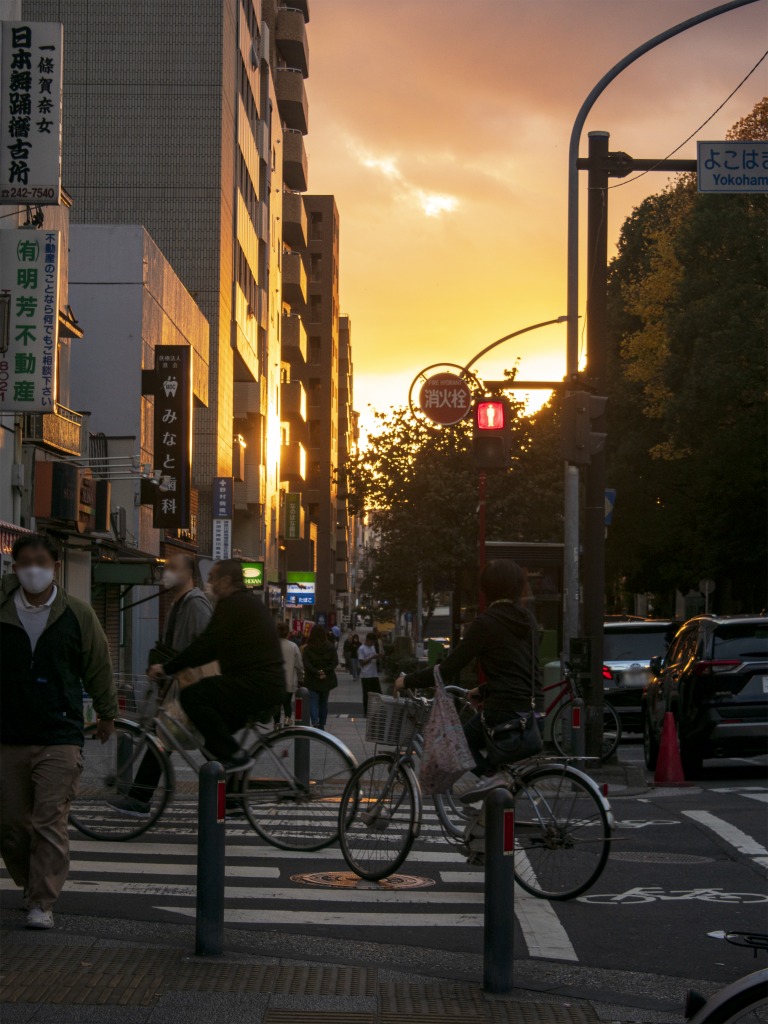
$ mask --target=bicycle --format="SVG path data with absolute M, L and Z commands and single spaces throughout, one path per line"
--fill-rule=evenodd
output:
M 569 765 L 549 762 L 546 758 L 535 758 L 506 768 L 510 790 L 515 798 L 515 878 L 532 895 L 553 900 L 574 898 L 593 884 L 604 868 L 609 852 L 613 819 L 608 802 L 587 774 Z M 359 765 L 345 788 L 339 811 L 339 835 L 342 852 L 350 869 L 363 878 L 375 881 L 391 875 L 405 860 L 421 828 L 422 796 L 413 760 L 421 754 L 423 740 L 419 732 L 429 714 L 429 701 L 406 692 L 401 700 L 379 696 L 369 706 L 366 737 L 377 744 L 394 746 L 393 752 L 377 753 Z M 479 782 L 470 772 L 449 792 L 432 798 L 444 833 L 450 841 L 463 844 L 471 826 L 482 818 L 482 797 L 477 797 L 475 808 L 465 807 L 458 812 L 462 790 L 469 793 Z M 465 700 L 467 691 L 447 686 L 446 691 Z
M 768 969 L 763 969 L 736 980 L 707 999 L 699 993 L 689 989 L 687 996 L 684 1013 L 690 1024 L 738 1024 L 764 1024 L 768 1017 Z M 758 950 L 768 951 L 768 935 L 761 933 L 730 932 L 722 935 L 730 944 L 752 949 L 756 957 Z
M 570 665 L 568 665 L 563 679 L 542 689 L 545 694 L 556 689 L 558 693 L 544 711 L 548 717 L 556 707 L 551 726 L 551 735 L 553 744 L 560 755 L 565 757 L 574 756 L 571 721 L 573 701 L 578 697 L 583 699 L 583 694 L 577 678 Z M 621 739 L 621 725 L 619 717 L 612 705 L 604 700 L 603 705 L 602 760 L 610 758 L 616 750 Z
M 200 758 L 215 760 L 186 726 L 174 718 L 161 706 L 159 688 L 150 682 L 142 695 L 134 684 L 123 685 L 120 697 L 121 712 L 135 712 L 138 722 L 122 716 L 115 721 L 115 732 L 103 746 L 96 738 L 94 722 L 85 728 L 84 764 L 78 795 L 72 803 L 69 820 L 82 834 L 98 840 L 129 840 L 144 833 L 158 821 L 177 787 L 170 752 L 176 751 L 197 776 Z M 228 774 L 227 803 L 241 808 L 254 830 L 266 841 L 279 849 L 308 851 L 321 849 L 333 843 L 338 835 L 337 804 L 358 761 L 343 743 L 326 732 L 300 725 L 273 730 L 261 723 L 250 723 L 243 745 L 253 762 L 244 772 Z M 129 817 L 111 806 L 109 801 L 117 796 L 138 795 L 150 807 L 147 815 Z

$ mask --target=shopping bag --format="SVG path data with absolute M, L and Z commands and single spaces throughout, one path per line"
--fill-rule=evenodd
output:
M 163 724 L 173 736 L 177 743 L 184 749 L 193 749 L 204 746 L 204 739 L 182 707 L 180 700 L 180 687 L 177 680 L 173 679 L 166 692 L 165 697 L 161 706 L 164 714 L 161 718 Z
M 475 768 L 475 762 L 470 750 L 454 704 L 445 691 L 439 671 L 436 666 L 435 671 L 435 696 L 424 733 L 424 743 L 418 778 L 424 795 L 445 792 L 466 772 Z

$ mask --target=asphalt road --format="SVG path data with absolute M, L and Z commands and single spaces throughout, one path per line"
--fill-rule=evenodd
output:
M 710 936 L 720 930 L 765 931 L 768 926 L 768 832 L 766 763 L 766 759 L 708 762 L 703 781 L 688 789 L 651 789 L 641 794 L 608 793 L 618 825 L 608 866 L 591 891 L 574 901 L 550 904 L 517 890 L 515 954 L 590 967 L 614 968 L 725 982 L 754 968 L 751 954 Z M 423 833 L 401 871 L 425 880 L 423 888 L 383 892 L 376 885 L 359 888 L 319 888 L 306 885 L 297 875 L 347 870 L 338 848 L 300 855 L 267 847 L 244 823 L 227 824 L 227 882 L 225 919 L 227 926 L 477 954 L 482 953 L 483 875 L 446 844 L 433 813 L 427 809 Z M 72 833 L 72 873 L 57 908 L 63 913 L 142 921 L 195 922 L 196 809 L 193 801 L 177 801 L 151 831 L 129 843 L 100 843 Z M 19 899 L 4 870 L 0 879 L 4 907 L 13 907 Z M 641 762 L 639 743 L 623 744 L 622 760 Z

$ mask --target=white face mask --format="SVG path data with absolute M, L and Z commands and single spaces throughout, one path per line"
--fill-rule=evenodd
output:
M 165 569 L 162 575 L 161 582 L 162 586 L 169 589 L 178 586 L 180 581 L 177 573 L 170 569 Z
M 54 577 L 54 570 L 51 568 L 47 568 L 39 566 L 29 566 L 16 569 L 16 574 L 23 588 L 27 593 L 34 594 L 39 594 L 45 591 L 52 584 Z

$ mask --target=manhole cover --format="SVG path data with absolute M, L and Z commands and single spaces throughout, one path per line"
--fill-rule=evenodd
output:
M 611 852 L 611 859 L 630 862 L 669 864 L 685 864 L 708 863 L 714 862 L 714 858 L 697 855 L 680 853 L 650 852 Z
M 304 873 L 291 876 L 292 881 L 311 886 L 349 889 L 396 890 L 419 889 L 433 886 L 435 881 L 425 877 L 400 874 L 394 874 L 377 882 L 362 879 L 352 872 L 319 872 L 315 873 Z

